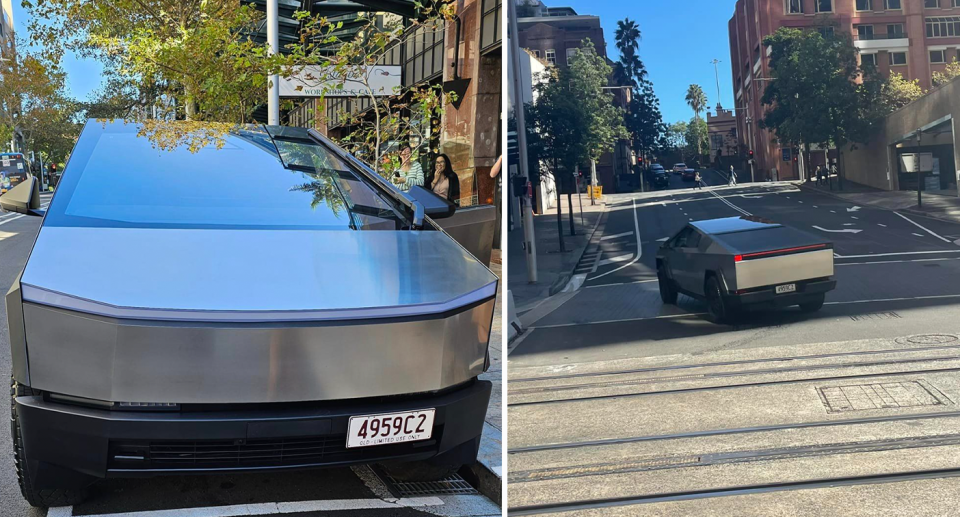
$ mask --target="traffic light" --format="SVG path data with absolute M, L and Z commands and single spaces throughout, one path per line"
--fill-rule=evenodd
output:
M 748 154 L 749 159 L 753 159 L 754 157 L 754 151 L 749 149 Z

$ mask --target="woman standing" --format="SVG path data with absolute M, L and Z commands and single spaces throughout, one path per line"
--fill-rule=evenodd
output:
M 448 156 L 444 154 L 439 154 L 435 162 L 435 168 L 431 185 L 432 191 L 437 195 L 444 198 L 458 206 L 460 203 L 460 185 L 459 178 L 453 169 Z
M 417 161 L 413 159 L 413 149 L 409 146 L 405 146 L 400 153 L 401 160 L 401 164 L 395 175 L 395 181 L 401 190 L 407 191 L 414 186 L 423 186 L 424 182 L 424 175 L 422 167 Z

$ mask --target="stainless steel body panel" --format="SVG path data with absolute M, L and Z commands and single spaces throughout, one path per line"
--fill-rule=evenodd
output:
M 458 208 L 456 212 L 452 217 L 438 220 L 435 223 L 439 226 L 485 265 L 490 263 L 497 220 L 497 207 L 490 205 L 477 206 Z
M 408 316 L 442 313 L 494 295 L 497 277 L 442 232 L 266 230 L 219 230 L 55 227 L 42 227 L 23 275 L 24 300 L 109 316 L 169 320 L 296 321 L 337 320 Z M 68 258 L 63 255 L 63 250 L 71 250 Z
M 736 263 L 736 272 L 735 279 L 726 278 L 730 290 L 746 289 L 783 284 L 806 280 L 831 277 L 834 273 L 834 258 L 832 249 L 748 260 Z
M 461 383 L 482 374 L 494 307 L 493 299 L 458 313 L 425 319 L 337 324 L 213 324 L 131 321 L 92 316 L 25 302 L 24 307 L 33 388 L 82 397 L 120 402 L 227 403 L 283 402 L 348 399 L 435 391 Z

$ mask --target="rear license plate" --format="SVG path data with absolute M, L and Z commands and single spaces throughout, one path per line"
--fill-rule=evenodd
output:
M 356 416 L 350 418 L 348 425 L 347 448 L 365 447 L 400 443 L 424 440 L 431 438 L 435 413 L 435 409 L 376 415 Z
M 776 286 L 775 291 L 776 294 L 782 294 L 794 292 L 796 291 L 796 284 L 786 284 L 784 285 Z

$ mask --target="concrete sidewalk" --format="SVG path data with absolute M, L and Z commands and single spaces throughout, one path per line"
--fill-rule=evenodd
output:
M 917 206 L 917 191 L 890 191 L 882 190 L 845 180 L 843 190 L 839 190 L 838 180 L 834 178 L 832 191 L 829 185 L 818 186 L 813 182 L 797 183 L 800 189 L 832 196 L 854 204 L 865 205 L 919 215 L 955 223 L 960 223 L 960 197 L 930 192 L 922 192 L 922 207 Z
M 493 250 L 490 268 L 501 280 L 498 290 L 492 329 L 489 343 L 490 367 L 479 379 L 492 381 L 493 385 L 484 426 L 477 463 L 469 467 L 475 479 L 476 488 L 485 496 L 502 506 L 502 463 L 503 459 L 502 426 L 502 389 L 503 385 L 502 364 L 502 313 L 504 304 L 501 250 Z
M 543 300 L 561 291 L 569 280 L 606 208 L 605 203 L 601 200 L 595 205 L 589 205 L 589 199 L 584 196 L 581 216 L 579 201 L 574 197 L 574 223 L 576 235 L 570 236 L 568 207 L 565 199 L 563 199 L 562 227 L 565 251 L 560 251 L 556 209 L 552 209 L 541 215 L 534 215 L 534 227 L 536 243 L 538 274 L 538 283 L 528 283 L 526 260 L 526 252 L 523 248 L 523 229 L 519 221 L 508 235 L 508 284 L 513 296 L 518 314 L 524 312 Z

